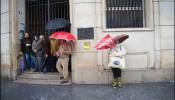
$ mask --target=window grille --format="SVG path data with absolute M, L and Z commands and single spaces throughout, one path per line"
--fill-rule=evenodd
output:
M 144 11 L 144 0 L 106 0 L 106 28 L 140 28 L 145 26 Z

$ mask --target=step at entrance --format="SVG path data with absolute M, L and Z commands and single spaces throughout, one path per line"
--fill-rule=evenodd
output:
M 60 74 L 58 73 L 47 73 L 43 74 L 45 73 L 33 72 L 26 72 L 21 75 L 16 77 L 16 80 L 14 82 L 20 83 L 35 84 L 41 84 L 56 85 L 68 85 L 72 84 L 71 78 L 69 78 L 69 82 L 67 83 L 61 84 L 59 83 L 63 80 L 60 80 Z
M 45 73 L 33 72 L 26 72 L 24 73 L 21 75 L 16 77 L 18 78 L 23 79 L 36 79 L 49 80 L 60 80 L 60 74 L 58 73 L 47 73 L 43 74 Z

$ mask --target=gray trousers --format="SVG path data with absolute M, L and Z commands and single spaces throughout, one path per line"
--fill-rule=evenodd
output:
M 38 69 L 41 73 L 42 65 L 43 67 L 44 57 L 39 57 L 41 56 L 37 57 L 38 66 L 37 70 Z

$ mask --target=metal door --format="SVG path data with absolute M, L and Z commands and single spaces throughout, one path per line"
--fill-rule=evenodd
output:
M 32 38 L 34 35 L 38 35 L 42 34 L 46 36 L 47 36 L 53 32 L 58 30 L 45 30 L 45 26 L 47 22 L 53 19 L 58 18 L 64 18 L 68 20 L 70 20 L 69 11 L 69 0 L 26 0 L 26 32 L 28 32 Z M 69 26 L 67 27 L 62 29 L 58 29 L 60 30 L 69 31 L 70 31 L 70 27 Z

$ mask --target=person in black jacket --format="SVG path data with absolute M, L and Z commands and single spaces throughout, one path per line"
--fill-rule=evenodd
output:
M 24 58 L 25 62 L 26 67 L 25 65 L 25 67 L 29 69 L 33 69 L 34 65 L 33 67 L 31 63 L 33 62 L 31 62 L 32 58 L 31 60 L 32 50 L 32 42 L 29 36 L 29 33 L 25 33 L 24 36 L 24 40 L 23 38 L 21 48 L 24 55 L 25 60 Z
M 49 39 L 46 37 L 44 40 L 43 44 L 44 48 L 44 52 L 45 58 L 42 68 L 42 70 L 44 73 L 49 72 L 53 72 L 54 70 L 53 63 L 52 62 L 51 51 L 51 47 Z

